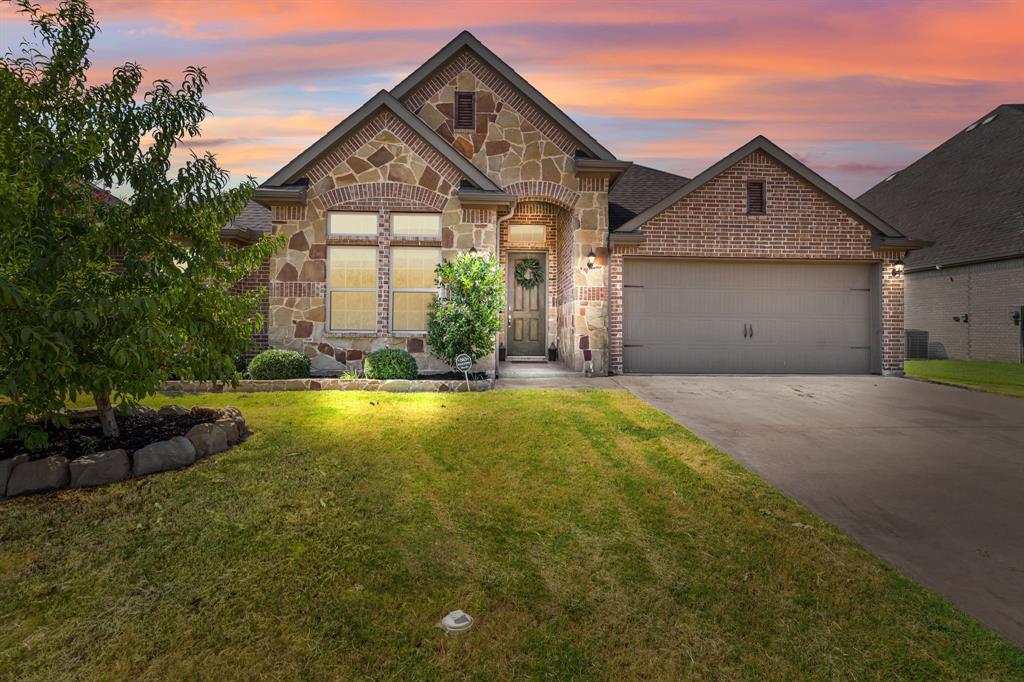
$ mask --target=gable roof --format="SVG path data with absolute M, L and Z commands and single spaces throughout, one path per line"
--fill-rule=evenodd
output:
M 800 178 L 823 193 L 884 237 L 903 239 L 903 235 L 893 227 L 766 138 L 759 135 L 701 173 L 678 189 L 623 224 L 616 233 L 635 232 L 646 222 L 670 207 L 755 151 L 763 151 Z
M 935 245 L 912 254 L 907 260 L 908 269 L 917 269 L 1005 258 L 1024 254 L 1024 104 L 1001 105 L 978 120 L 996 117 L 986 124 L 976 122 L 971 130 L 963 130 L 909 166 L 871 188 L 859 200 L 912 237 L 936 241 Z
M 610 160 L 615 160 L 614 155 L 489 49 L 468 31 L 463 31 L 450 42 L 391 90 L 391 94 L 399 100 L 413 90 L 464 48 L 472 51 L 491 68 L 508 81 L 547 116 L 553 120 L 578 142 L 582 144 L 586 151 L 595 158 Z
M 260 187 L 280 187 L 295 183 L 314 161 L 350 133 L 356 130 L 381 108 L 387 109 L 455 166 L 460 172 L 480 189 L 492 191 L 501 191 L 497 185 L 421 120 L 401 104 L 395 97 L 385 90 L 381 91 L 299 155 L 265 182 Z
M 609 208 L 609 230 L 614 231 L 634 217 L 688 182 L 689 178 L 634 163 L 622 175 L 613 186 L 608 196 Z
M 221 229 L 221 237 L 238 239 L 247 242 L 255 242 L 261 235 L 271 233 L 272 221 L 271 210 L 251 199 L 241 212 L 229 223 Z

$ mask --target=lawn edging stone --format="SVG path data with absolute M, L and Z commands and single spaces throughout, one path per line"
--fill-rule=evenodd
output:
M 468 381 L 453 379 L 380 380 L 366 379 L 319 378 L 279 380 L 241 380 L 235 385 L 216 382 L 182 381 L 177 380 L 165 382 L 161 391 L 174 394 L 245 392 L 296 391 L 336 390 L 343 391 L 427 392 L 478 392 L 494 389 L 494 380 L 490 378 Z
M 127 452 L 123 449 L 114 449 L 83 456 L 71 461 L 69 465 L 70 475 L 69 488 L 75 489 L 100 486 L 125 480 L 131 475 L 131 464 Z
M 220 409 L 197 407 L 190 414 L 204 416 L 214 420 L 193 426 L 185 435 L 153 442 L 129 454 L 125 449 L 115 449 L 84 455 L 71 460 L 63 456 L 52 456 L 29 461 L 29 454 L 22 454 L 0 461 L 0 500 L 28 494 L 95 487 L 123 481 L 132 478 L 184 468 L 199 460 L 224 451 L 243 440 L 251 433 L 240 411 L 233 406 Z M 164 414 L 178 416 L 190 413 L 187 409 L 173 404 L 170 410 L 160 409 Z
M 53 456 L 33 461 L 24 461 L 14 467 L 7 484 L 7 495 L 13 497 L 18 495 L 62 489 L 67 487 L 70 479 L 69 464 L 67 458 L 60 456 Z

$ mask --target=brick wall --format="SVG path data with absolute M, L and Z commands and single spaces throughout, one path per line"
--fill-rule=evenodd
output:
M 263 318 L 263 324 L 259 331 L 253 334 L 253 348 L 248 357 L 253 356 L 269 347 L 267 330 L 269 322 L 269 300 L 268 296 L 270 265 L 268 259 L 258 268 L 230 289 L 235 293 L 245 293 L 262 290 L 263 294 L 258 309 Z
M 1024 257 L 1001 261 L 910 273 L 906 277 L 906 328 L 929 331 L 929 357 L 937 359 L 951 359 L 1008 362 L 1020 362 L 1020 327 L 1013 325 L 1011 316 L 1014 306 L 1024 305 Z M 968 313 L 968 322 L 956 321 L 953 317 L 962 317 L 963 313 Z
M 764 152 L 756 151 L 642 226 L 645 237 L 641 244 L 616 246 L 610 259 L 610 371 L 622 373 L 622 275 L 624 258 L 630 256 L 654 256 L 881 261 L 888 257 L 870 249 L 871 230 L 816 189 L 794 175 Z M 881 336 L 883 369 L 885 373 L 902 373 L 904 338 L 902 320 L 902 279 L 894 279 L 887 273 L 892 268 L 883 268 Z M 749 179 L 766 181 L 767 215 L 748 215 L 746 211 L 746 183 Z

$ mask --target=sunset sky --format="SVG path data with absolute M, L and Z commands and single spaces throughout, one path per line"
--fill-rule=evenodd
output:
M 326 0 L 94 0 L 102 31 L 95 41 L 94 66 L 98 80 L 126 59 L 141 63 L 150 78 L 178 78 L 186 65 L 206 66 L 211 80 L 207 102 L 214 112 L 197 147 L 212 150 L 232 173 L 265 179 L 380 89 L 392 87 L 464 28 L 474 34 L 620 158 L 691 176 L 758 134 L 764 134 L 854 196 L 915 159 L 1000 103 L 1024 101 L 1024 0 L 1004 2 L 638 2 L 451 2 L 357 3 Z M 26 23 L 4 6 L 0 8 L 0 44 L 8 50 L 30 34 Z

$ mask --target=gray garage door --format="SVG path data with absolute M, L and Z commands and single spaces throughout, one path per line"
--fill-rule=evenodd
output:
M 872 366 L 872 265 L 866 264 L 632 259 L 625 262 L 623 299 L 624 315 L 624 368 L 625 372 L 662 373 L 869 373 Z

